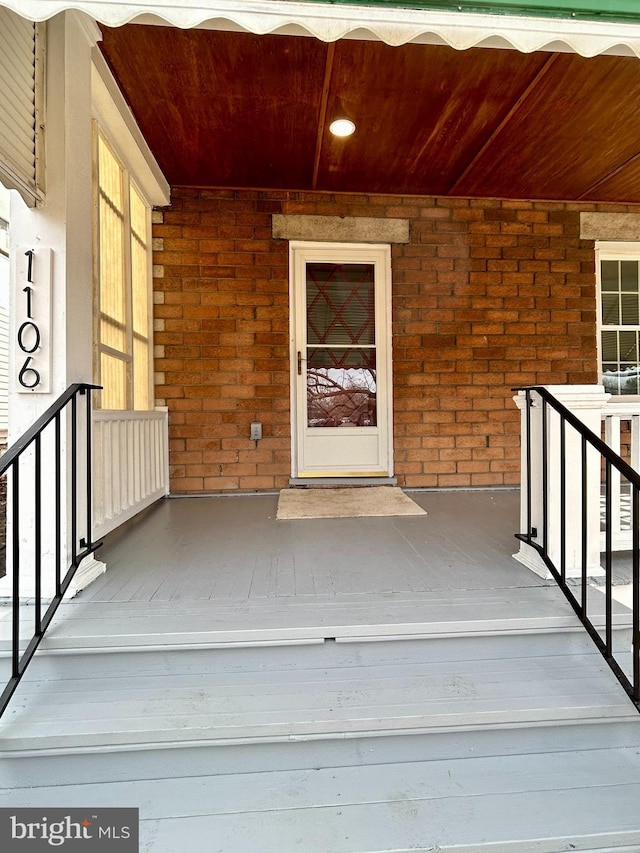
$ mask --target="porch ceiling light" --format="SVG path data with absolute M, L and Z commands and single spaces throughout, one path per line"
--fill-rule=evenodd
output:
M 338 118 L 331 122 L 329 129 L 334 136 L 341 137 L 346 137 L 352 135 L 356 128 L 355 123 L 349 119 L 343 118 Z

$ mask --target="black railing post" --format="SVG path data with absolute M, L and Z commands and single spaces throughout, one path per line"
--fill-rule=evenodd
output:
M 566 422 L 563 415 L 560 415 L 560 513 L 561 517 L 560 526 L 560 561 L 561 559 L 560 572 L 561 580 L 563 584 L 566 582 Z
M 587 446 L 586 437 L 582 434 L 581 439 L 581 523 L 581 579 L 582 583 L 581 596 L 582 615 L 586 617 L 587 611 L 587 569 L 588 547 L 588 489 L 587 466 Z
M 611 461 L 606 460 L 605 467 L 605 615 L 606 649 L 608 654 L 612 655 L 612 536 L 611 513 L 612 471 Z
M 85 547 L 90 547 L 92 542 L 93 524 L 92 499 L 92 487 L 93 480 L 92 473 L 92 415 L 91 392 L 84 390 L 80 393 L 84 394 L 86 401 L 86 534 Z
M 61 592 L 61 580 L 62 562 L 61 499 L 62 482 L 61 467 L 61 426 L 60 411 L 55 416 L 55 588 L 56 596 L 60 596 Z
M 634 483 L 632 487 L 632 525 L 633 535 L 632 582 L 632 639 L 633 661 L 633 696 L 636 702 L 640 701 L 640 487 Z
M 546 399 L 542 398 L 542 546 L 544 555 L 548 555 L 548 411 Z
M 71 508 L 71 532 L 72 566 L 78 566 L 77 555 L 78 551 L 77 528 L 77 398 L 75 394 L 71 399 Z
M 42 503 L 41 438 L 40 434 L 35 437 L 34 444 L 35 455 L 34 476 L 34 503 L 35 515 L 34 524 L 35 528 L 34 537 L 35 552 L 34 556 L 35 564 L 35 634 L 40 636 L 42 624 L 41 620 L 42 614 Z
M 526 463 L 527 471 L 526 488 L 527 510 L 527 535 L 530 541 L 532 537 L 532 483 L 531 460 L 531 407 L 532 405 L 531 392 L 527 389 L 525 393 L 526 425 Z
M 14 679 L 19 677 L 20 645 L 20 565 L 19 510 L 20 491 L 19 486 L 19 467 L 16 460 L 12 466 L 11 484 L 12 488 L 12 568 L 13 574 L 12 604 L 13 608 L 12 619 L 12 670 Z

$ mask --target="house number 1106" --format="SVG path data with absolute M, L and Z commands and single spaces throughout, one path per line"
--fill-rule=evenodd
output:
M 29 250 L 24 254 L 27 258 L 27 286 L 22 289 L 26 296 L 26 312 L 27 320 L 20 325 L 17 332 L 17 341 L 19 349 L 27 356 L 18 374 L 18 381 L 23 388 L 34 389 L 41 383 L 41 377 L 39 371 L 35 368 L 30 366 L 33 361 L 33 354 L 40 348 L 41 338 L 40 330 L 33 318 L 33 285 L 34 250 Z

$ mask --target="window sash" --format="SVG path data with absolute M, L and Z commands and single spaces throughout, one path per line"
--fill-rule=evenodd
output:
M 130 410 L 150 410 L 153 402 L 151 345 L 151 218 L 149 206 L 105 137 L 96 126 L 96 303 L 98 307 L 95 326 L 96 354 L 94 373 L 97 384 L 118 383 L 119 388 L 110 387 L 103 391 L 98 405 L 103 408 L 114 408 Z

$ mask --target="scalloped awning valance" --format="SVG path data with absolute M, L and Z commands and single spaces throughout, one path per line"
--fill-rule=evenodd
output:
M 536 15 L 490 14 L 398 7 L 394 5 L 354 5 L 319 2 L 280 2 L 276 0 L 136 0 L 115 3 L 110 0 L 0 0 L 0 6 L 5 6 L 32 20 L 41 21 L 68 9 L 81 10 L 97 21 L 110 26 L 119 26 L 130 22 L 171 25 L 184 29 L 197 27 L 225 30 L 239 30 L 257 34 L 275 33 L 312 36 L 329 43 L 342 38 L 375 39 L 394 46 L 409 43 L 446 44 L 460 51 L 474 47 L 510 47 L 526 54 L 538 50 L 573 52 L 588 57 L 604 54 L 640 56 L 640 13 L 623 21 L 590 20 L 583 17 L 543 17 Z

